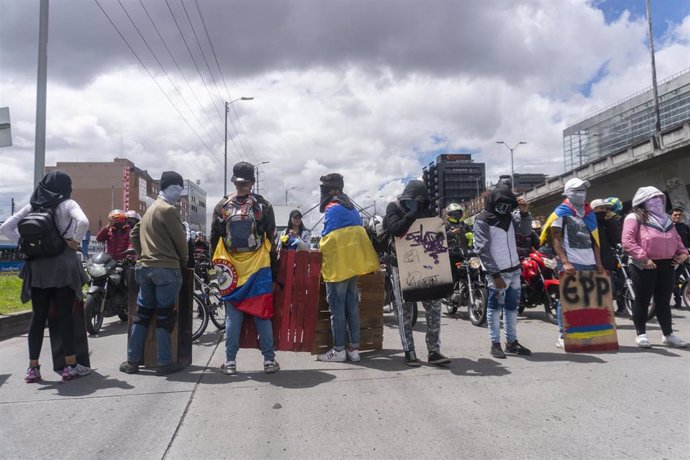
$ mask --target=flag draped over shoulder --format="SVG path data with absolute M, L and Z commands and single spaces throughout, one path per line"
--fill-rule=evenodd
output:
M 327 211 L 332 207 L 327 227 L 328 231 L 320 240 L 319 249 L 322 254 L 322 263 L 321 274 L 325 282 L 340 282 L 353 277 L 375 272 L 379 270 L 380 264 L 378 257 L 365 230 L 360 224 L 353 225 L 353 215 L 360 219 L 357 213 L 332 203 L 327 206 Z
M 227 251 L 221 238 L 214 252 L 213 263 L 216 270 L 218 284 L 222 299 L 233 304 L 237 310 L 265 319 L 273 316 L 272 278 L 270 255 L 271 243 L 266 239 L 261 247 L 257 250 L 252 252 L 234 253 Z
M 555 220 L 562 217 L 568 217 L 577 216 L 577 213 L 567 199 L 561 203 L 547 219 L 543 226 L 540 238 L 540 244 L 543 245 L 546 241 L 550 239 L 550 233 L 551 227 Z M 585 204 L 585 215 L 582 219 L 596 243 L 598 245 L 600 245 L 596 216 L 589 204 Z

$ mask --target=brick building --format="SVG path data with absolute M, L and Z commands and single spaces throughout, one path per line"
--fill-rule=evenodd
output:
M 111 162 L 57 162 L 56 166 L 46 166 L 46 172 L 57 169 L 69 174 L 72 179 L 72 198 L 76 200 L 84 211 L 90 222 L 90 231 L 93 236 L 107 223 L 107 215 L 113 209 L 134 210 L 142 215 L 158 195 L 159 183 L 149 175 L 147 171 L 136 167 L 134 163 L 126 159 L 116 158 Z

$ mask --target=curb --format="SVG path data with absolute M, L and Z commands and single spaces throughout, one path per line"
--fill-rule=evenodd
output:
M 26 333 L 28 329 L 32 314 L 32 311 L 24 311 L 26 312 L 13 313 L 9 315 L 0 315 L 0 341 L 19 335 Z

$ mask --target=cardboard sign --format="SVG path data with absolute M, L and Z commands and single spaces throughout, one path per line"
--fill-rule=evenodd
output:
M 613 302 L 610 277 L 606 274 L 601 274 L 591 271 L 583 271 L 571 276 L 563 272 L 560 277 L 560 298 L 562 310 L 564 339 L 566 352 L 587 352 L 618 351 L 618 344 L 615 320 L 612 306 Z
M 452 293 L 453 287 L 453 282 L 444 223 L 442 219 L 433 216 L 433 218 L 416 219 L 406 234 L 401 237 L 395 237 L 395 245 L 399 270 L 402 295 L 405 301 L 411 301 L 432 300 L 446 297 Z

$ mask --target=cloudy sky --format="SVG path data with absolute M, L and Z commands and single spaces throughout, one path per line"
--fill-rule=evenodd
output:
M 318 200 L 318 176 L 335 170 L 345 175 L 346 191 L 366 207 L 377 197 L 379 210 L 401 190 L 404 178 L 420 176 L 422 167 L 439 153 L 471 152 L 476 160 L 486 162 L 489 181 L 509 172 L 509 152 L 495 141 L 528 142 L 516 150 L 516 172 L 543 172 L 554 176 L 563 172 L 562 129 L 587 115 L 651 84 L 643 0 L 166 0 L 52 0 L 50 11 L 46 164 L 62 161 L 110 161 L 119 155 L 130 159 L 157 178 L 164 169 L 176 169 L 189 179 L 200 179 L 214 204 L 223 188 L 223 101 L 248 96 L 255 100 L 234 102 L 231 112 L 229 161 L 271 162 L 261 167 L 261 190 L 273 202 L 285 202 L 285 190 L 290 188 L 289 200 L 308 208 Z M 0 184 L 0 218 L 7 217 L 10 196 L 25 204 L 32 189 L 35 119 L 38 1 L 0 0 L 0 106 L 10 106 L 14 146 L 0 150 L 2 165 Z M 690 0 L 652 0 L 659 79 L 690 67 Z M 129 49 L 110 21 L 116 25 L 137 56 Z

